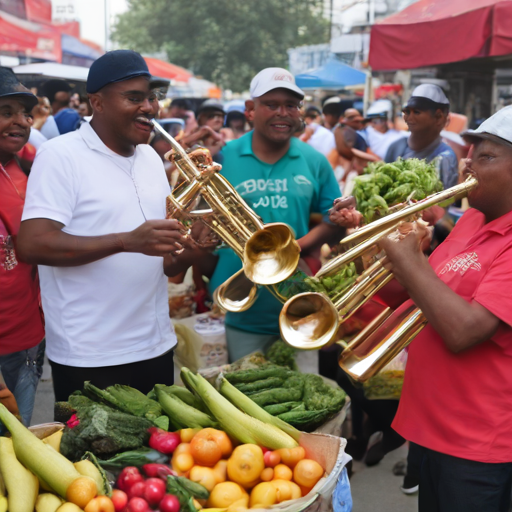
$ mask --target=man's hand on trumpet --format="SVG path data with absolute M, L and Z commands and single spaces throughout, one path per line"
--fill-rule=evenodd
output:
M 397 230 L 379 241 L 379 248 L 385 251 L 384 266 L 393 272 L 394 276 L 401 285 L 407 288 L 407 280 L 411 272 L 416 272 L 424 265 L 429 266 L 428 261 L 423 252 L 429 248 L 432 235 L 432 230 L 423 220 L 410 223 L 402 223 Z
M 344 228 L 349 229 L 355 228 L 360 226 L 364 217 L 356 208 L 356 199 L 352 196 L 344 198 L 339 198 L 335 200 L 333 206 L 329 212 L 329 219 L 332 223 Z

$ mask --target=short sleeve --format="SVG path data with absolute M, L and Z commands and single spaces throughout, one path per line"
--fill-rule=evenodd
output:
M 25 204 L 21 221 L 38 218 L 46 218 L 68 225 L 71 219 L 76 202 L 76 196 L 77 184 L 73 170 L 74 166 L 72 160 L 60 151 L 52 143 L 50 147 L 43 145 L 37 153 L 28 181 Z
M 479 286 L 473 299 L 480 304 L 503 322 L 500 327 L 492 339 L 496 343 L 501 346 L 512 346 L 512 295 L 509 290 L 512 290 L 512 246 L 510 246 L 499 255 L 492 264 Z
M 328 217 L 328 211 L 332 208 L 334 200 L 341 196 L 339 185 L 335 177 L 333 169 L 326 158 L 322 155 L 319 168 L 318 181 L 319 184 L 318 193 L 316 204 L 312 205 L 311 211 L 322 213 L 324 222 L 329 222 Z

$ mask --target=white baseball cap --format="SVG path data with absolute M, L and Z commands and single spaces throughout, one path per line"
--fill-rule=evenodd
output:
M 434 84 L 421 84 L 415 88 L 406 105 L 408 107 L 417 108 L 421 110 L 425 109 L 438 108 L 441 106 L 449 106 L 449 101 L 442 89 L 438 86 Z
M 366 115 L 366 119 L 385 118 L 391 118 L 392 116 L 393 106 L 391 101 L 386 99 L 375 100 L 368 109 Z
M 290 90 L 302 98 L 304 98 L 304 92 L 296 85 L 294 76 L 288 71 L 282 68 L 266 68 L 258 73 L 252 80 L 250 86 L 250 94 L 251 98 L 257 98 L 275 89 L 282 88 Z
M 475 139 L 487 139 L 499 143 L 507 145 L 512 145 L 512 105 L 503 108 L 487 119 L 475 130 L 469 130 L 463 133 L 462 136 L 467 142 L 471 143 L 475 142 Z

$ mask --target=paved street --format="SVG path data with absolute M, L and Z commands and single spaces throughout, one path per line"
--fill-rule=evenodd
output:
M 354 506 L 353 512 L 417 512 L 417 496 L 404 496 L 399 489 L 402 477 L 394 476 L 391 470 L 396 461 L 406 458 L 407 450 L 403 447 L 391 453 L 377 466 L 370 468 L 359 462 L 354 462 L 354 472 L 351 482 Z M 52 388 L 50 367 L 46 362 L 41 382 L 38 388 L 36 399 L 36 404 L 31 424 L 38 424 L 52 421 L 54 400 Z M 312 352 L 302 352 L 297 359 L 301 370 L 307 372 L 315 372 L 317 368 L 316 353 Z

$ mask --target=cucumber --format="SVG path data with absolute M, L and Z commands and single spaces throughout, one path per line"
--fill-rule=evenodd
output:
M 235 387 L 240 391 L 244 393 L 248 393 L 262 391 L 264 390 L 282 386 L 284 381 L 282 378 L 274 377 L 270 377 L 268 378 L 248 383 L 235 384 Z
M 285 413 L 301 405 L 303 405 L 302 402 L 295 402 L 286 402 L 285 403 L 269 405 L 264 407 L 264 410 L 270 414 L 275 416 L 281 414 Z

